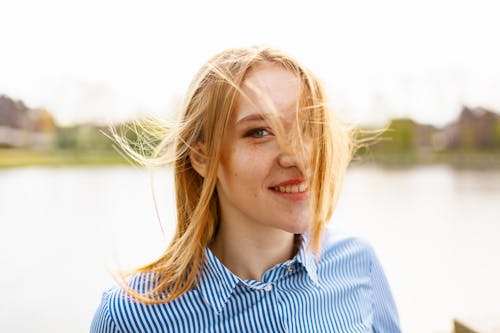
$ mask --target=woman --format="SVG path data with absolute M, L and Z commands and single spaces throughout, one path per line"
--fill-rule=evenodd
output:
M 178 220 L 176 232 L 166 252 L 156 261 L 137 270 L 121 287 L 105 292 L 92 324 L 90 332 L 400 332 L 397 313 L 386 279 L 371 247 L 359 239 L 339 236 L 325 229 L 334 207 L 353 149 L 350 130 L 329 113 L 321 84 L 311 73 L 288 56 L 272 49 L 254 47 L 228 50 L 215 56 L 201 69 L 191 84 L 180 126 L 160 143 L 152 162 L 168 162 L 167 148 L 174 142 L 174 167 Z

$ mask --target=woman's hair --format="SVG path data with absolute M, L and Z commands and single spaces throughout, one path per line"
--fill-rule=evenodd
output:
M 217 175 L 222 141 L 237 100 L 242 94 L 241 87 L 249 70 L 260 64 L 271 64 L 281 66 L 299 78 L 301 87 L 297 114 L 307 129 L 306 133 L 313 141 L 310 162 L 310 177 L 309 181 L 311 221 L 309 228 L 310 248 L 319 256 L 321 234 L 330 218 L 338 198 L 344 176 L 354 150 L 351 128 L 330 113 L 322 85 L 314 75 L 293 59 L 277 50 L 261 47 L 251 47 L 226 50 L 211 58 L 196 75 L 189 88 L 182 111 L 180 122 L 174 127 L 168 128 L 162 141 L 157 144 L 153 154 L 147 158 L 139 154 L 118 137 L 119 142 L 129 155 L 147 165 L 160 165 L 173 162 L 176 194 L 177 224 L 175 233 L 167 249 L 159 259 L 132 272 L 152 276 L 154 283 L 144 292 L 139 292 L 123 284 L 134 298 L 146 303 L 162 303 L 170 301 L 190 290 L 196 285 L 203 266 L 205 249 L 214 239 L 219 222 L 220 212 L 216 189 Z M 192 167 L 189 155 L 201 143 L 204 149 L 196 152 L 205 160 L 205 175 L 201 177 Z

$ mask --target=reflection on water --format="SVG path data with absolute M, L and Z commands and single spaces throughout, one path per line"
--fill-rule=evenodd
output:
M 0 260 L 3 270 L 0 283 L 3 287 L 3 300 L 0 306 L 0 332 L 67 332 L 69 327 L 76 332 L 87 332 L 92 315 L 98 303 L 102 289 L 111 285 L 112 281 L 105 269 L 115 262 L 128 267 L 142 264 L 159 254 L 167 240 L 163 238 L 157 221 L 148 174 L 143 169 L 122 168 L 74 169 L 13 169 L 0 171 Z M 407 170 L 390 170 L 373 167 L 355 167 L 350 170 L 332 226 L 365 237 L 375 246 L 392 286 L 405 332 L 450 332 L 452 318 L 456 316 L 479 316 L 499 313 L 500 305 L 500 262 L 497 258 L 500 251 L 500 220 L 497 215 L 500 198 L 500 171 L 454 170 L 441 165 Z M 161 221 L 168 235 L 172 233 L 174 210 L 171 178 L 165 170 L 156 172 L 154 184 Z

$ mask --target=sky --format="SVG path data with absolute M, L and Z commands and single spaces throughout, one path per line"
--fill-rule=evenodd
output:
M 197 69 L 214 54 L 228 48 L 259 44 L 278 48 L 292 55 L 309 68 L 324 82 L 333 108 L 356 124 L 381 124 L 393 117 L 410 117 L 418 121 L 441 126 L 453 120 L 460 112 L 462 105 L 500 110 L 500 22 L 494 1 L 425 0 L 415 1 L 315 1 L 264 1 L 260 0 L 244 1 L 182 1 L 30 0 L 0 0 L 0 93 L 23 101 L 30 107 L 46 107 L 62 125 L 78 122 L 97 121 L 102 123 L 119 121 L 147 114 L 169 117 Z

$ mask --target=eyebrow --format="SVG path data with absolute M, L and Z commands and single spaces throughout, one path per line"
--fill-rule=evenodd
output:
M 252 121 L 257 121 L 269 119 L 269 115 L 272 115 L 268 113 L 263 114 L 261 113 L 254 113 L 237 120 L 236 125 L 240 124 L 240 123 Z

